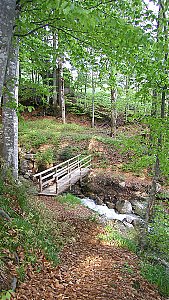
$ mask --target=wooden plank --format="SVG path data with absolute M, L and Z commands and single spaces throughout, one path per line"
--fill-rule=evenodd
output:
M 67 179 L 62 179 L 62 182 L 60 179 L 60 183 L 58 180 L 58 185 L 57 189 L 58 191 L 56 195 L 56 183 L 51 186 L 50 186 L 46 188 L 41 192 L 38 194 L 42 195 L 46 195 L 55 196 L 62 193 L 63 192 L 69 188 L 69 177 L 68 179 L 68 175 L 67 174 Z M 80 171 L 79 173 L 76 169 L 74 176 L 72 176 L 71 181 L 72 186 L 74 184 L 82 177 L 86 176 L 86 174 L 91 170 L 88 168 L 84 168 L 83 170 L 82 168 L 82 173 L 80 176 Z
M 40 194 L 58 194 L 64 191 L 70 187 L 83 177 L 89 172 L 91 164 L 91 155 L 89 155 L 85 157 L 80 158 L 80 154 L 66 161 L 46 170 L 39 173 L 34 176 L 35 177 L 39 176 L 40 190 Z M 54 181 L 56 182 L 52 185 L 47 187 L 42 191 L 43 187 Z M 54 173 L 50 171 L 55 170 Z M 50 178 L 49 181 L 45 179 Z M 44 176 L 42 175 L 47 174 Z M 49 177 L 54 176 L 51 178 Z

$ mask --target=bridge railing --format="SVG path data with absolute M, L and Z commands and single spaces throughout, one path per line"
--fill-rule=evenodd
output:
M 91 155 L 86 156 L 84 157 L 80 154 L 68 160 L 57 165 L 47 169 L 34 175 L 33 177 L 38 179 L 40 192 L 42 192 L 44 188 L 45 188 L 50 185 L 56 183 L 56 194 L 57 192 L 58 186 L 61 181 L 61 180 L 65 179 L 63 184 L 69 183 L 70 187 L 71 185 L 71 179 L 75 171 L 78 170 L 80 171 L 80 178 L 82 175 L 82 170 L 85 168 L 90 168 L 91 166 Z

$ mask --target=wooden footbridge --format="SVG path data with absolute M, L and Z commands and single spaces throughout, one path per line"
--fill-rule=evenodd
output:
M 91 164 L 91 155 L 83 157 L 84 156 L 78 155 L 66 161 L 34 175 L 34 178 L 38 178 L 40 191 L 39 192 L 40 195 L 44 195 L 55 196 L 65 191 L 69 188 L 79 180 L 82 180 L 83 177 L 87 175 L 87 174 L 90 170 Z

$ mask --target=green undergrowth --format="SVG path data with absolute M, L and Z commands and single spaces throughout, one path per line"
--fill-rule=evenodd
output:
M 13 182 L 11 177 L 10 177 L 4 181 L 0 177 L 0 203 L 1 211 L 5 212 L 10 217 L 10 221 L 0 215 L 0 270 L 4 269 L 8 260 L 10 260 L 14 263 L 16 256 L 19 257 L 19 261 L 16 265 L 18 276 L 20 280 L 24 280 L 25 275 L 25 271 L 27 264 L 32 264 L 38 268 L 38 252 L 43 253 L 47 259 L 55 265 L 59 264 L 59 259 L 58 255 L 63 246 L 65 241 L 61 234 L 61 227 L 57 222 L 53 216 L 52 218 L 51 212 L 47 210 L 45 206 L 37 200 L 32 198 L 27 193 L 27 187 L 21 184 L 17 185 Z
M 90 127 L 78 125 L 73 123 L 69 124 L 64 124 L 57 122 L 57 120 L 53 118 L 43 118 L 34 120 L 21 121 L 19 127 L 19 144 L 28 151 L 36 152 L 36 157 L 38 164 L 51 164 L 54 162 L 62 160 L 61 158 L 68 159 L 80 153 L 89 154 L 89 145 L 91 140 L 95 140 L 104 144 L 106 147 L 118 152 L 123 157 L 123 162 L 121 169 L 126 172 L 130 171 L 138 175 L 147 168 L 151 177 L 157 151 L 156 142 L 156 137 L 152 137 L 154 138 L 153 142 L 154 146 L 152 147 L 150 138 L 146 129 L 142 130 L 141 124 L 139 131 L 138 129 L 132 133 L 130 132 L 131 128 L 126 128 L 126 132 L 118 132 L 115 138 L 110 137 L 103 133 L 99 134 L 98 128 L 91 129 Z M 163 146 L 158 154 L 160 161 L 162 176 L 168 178 L 168 146 L 167 137 L 165 137 L 165 147 Z M 101 163 L 102 157 L 99 163 L 105 167 L 111 163 L 105 160 Z M 95 150 L 93 145 L 93 152 L 94 156 L 99 154 L 99 150 Z
M 65 137 L 73 137 L 76 139 L 80 139 L 81 135 L 81 134 L 86 132 L 87 128 L 79 125 L 73 124 L 62 124 L 52 119 L 44 119 L 46 118 L 38 120 L 32 121 L 33 120 L 25 121 L 21 121 L 19 127 L 19 137 L 20 145 L 24 145 L 25 148 L 26 146 L 26 150 L 31 150 L 29 149 L 34 148 L 38 149 L 41 145 L 45 144 L 49 144 L 57 146 L 61 139 Z
M 80 204 L 81 204 L 81 202 L 79 198 L 71 194 L 67 193 L 68 194 L 61 195 L 57 197 L 56 196 L 56 200 L 60 202 L 62 204 L 67 204 L 68 206 L 73 208 Z
M 140 256 L 140 271 L 143 277 L 145 277 L 150 283 L 155 284 L 158 288 L 161 294 L 165 296 L 169 296 L 169 274 L 165 267 L 162 265 L 158 263 L 153 261 L 152 257 L 150 261 L 148 254 L 147 256 L 147 249 L 145 252 L 141 252 L 139 248 L 139 245 L 138 240 L 134 235 L 130 234 L 126 237 L 119 233 L 119 231 L 110 225 L 105 226 L 105 232 L 99 235 L 98 237 L 99 239 L 107 242 L 118 247 L 126 248 Z M 168 246 L 167 241 L 163 241 L 165 242 L 165 247 L 167 247 Z M 161 235 L 161 239 L 163 238 Z
M 103 234 L 99 234 L 98 238 L 101 240 L 108 242 L 111 244 L 115 245 L 119 247 L 126 248 L 133 252 L 137 253 L 138 249 L 138 245 L 133 239 L 132 233 L 130 237 L 125 237 L 121 234 L 120 234 L 118 230 L 114 228 L 110 225 L 108 225 L 105 227 L 105 231 Z
M 164 266 L 158 264 L 154 264 L 149 262 L 146 260 L 145 260 L 140 263 L 141 273 L 149 282 L 158 286 L 158 288 L 162 295 L 167 296 L 169 296 L 169 274 Z
M 21 120 L 19 127 L 19 142 L 22 148 L 27 151 L 31 151 L 36 152 L 35 157 L 36 161 L 38 165 L 49 165 L 57 161 L 63 161 L 69 159 L 78 154 L 81 153 L 88 155 L 87 148 L 81 146 L 81 142 L 90 140 L 92 136 L 92 130 L 93 129 L 74 124 L 62 124 L 53 119 L 44 119 L 46 118 L 33 121 L 32 120 L 26 121 Z

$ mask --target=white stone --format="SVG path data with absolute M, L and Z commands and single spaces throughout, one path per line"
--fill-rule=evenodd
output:
M 126 200 L 119 200 L 118 202 L 117 200 L 116 207 L 117 211 L 122 214 L 128 214 L 132 213 L 132 206 L 130 202 Z

